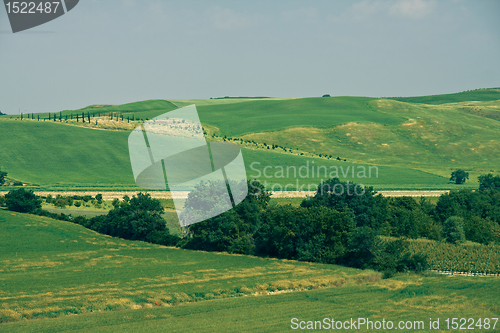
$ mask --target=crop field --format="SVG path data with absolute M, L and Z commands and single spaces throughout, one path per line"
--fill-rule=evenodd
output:
M 424 321 L 427 326 L 429 318 L 441 318 L 441 328 L 446 317 L 498 318 L 500 285 L 497 277 L 467 277 L 453 278 L 437 275 L 400 275 L 392 279 L 381 280 L 379 273 L 336 266 L 244 256 L 182 250 L 104 236 L 70 223 L 0 210 L 0 260 L 1 264 L 0 305 L 0 331 L 5 332 L 19 332 L 80 331 L 84 332 L 185 331 L 197 330 L 204 332 L 219 330 L 271 332 L 289 330 L 292 317 L 302 320 L 321 320 L 326 317 L 342 320 L 361 317 L 373 320 L 412 321 Z
M 420 239 L 411 241 L 410 250 L 414 253 L 422 253 L 427 255 L 432 269 L 437 270 L 475 273 L 500 274 L 500 246 L 495 244 L 487 245 L 468 242 L 456 245 L 448 243 Z

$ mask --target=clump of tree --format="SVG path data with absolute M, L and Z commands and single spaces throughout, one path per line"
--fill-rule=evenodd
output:
M 451 217 L 459 217 L 463 219 L 463 229 L 466 240 L 487 244 L 494 242 L 500 242 L 500 191 L 494 189 L 490 190 L 475 191 L 464 189 L 457 191 L 451 191 L 440 196 L 434 210 L 430 213 L 437 223 L 443 224 Z
M 457 169 L 451 173 L 450 181 L 454 181 L 456 185 L 457 184 L 463 184 L 468 178 L 469 180 L 469 173 L 461 169 Z
M 264 213 L 259 230 L 255 233 L 256 254 L 281 258 L 334 264 L 338 262 L 346 253 L 349 235 L 355 228 L 355 223 L 349 213 L 339 212 L 329 207 L 294 207 L 290 205 L 279 205 L 270 208 Z
M 374 195 L 373 189 L 369 188 L 363 194 L 355 195 L 352 188 L 341 195 L 332 190 L 328 190 L 326 184 L 332 189 L 334 185 L 349 185 L 334 179 L 324 183 L 323 190 L 319 189 L 314 197 L 304 201 L 300 207 L 288 205 L 268 205 L 269 194 L 258 190 L 251 194 L 239 205 L 233 209 L 213 218 L 190 226 L 187 240 L 181 245 L 186 248 L 211 251 L 226 251 L 230 253 L 239 253 L 332 264 L 343 264 L 355 267 L 388 270 L 388 275 L 405 270 L 424 270 L 427 266 L 425 257 L 416 257 L 409 254 L 406 241 L 404 255 L 397 254 L 393 247 L 381 242 L 378 229 L 373 227 L 380 224 L 377 219 L 383 219 L 386 215 L 379 215 L 387 206 L 376 209 L 384 197 Z M 251 188 L 262 189 L 253 181 Z M 392 255 L 385 254 L 390 248 Z M 201 200 L 198 195 L 195 200 Z
M 344 264 L 350 266 L 364 269 L 369 268 L 382 271 L 384 278 L 389 278 L 399 272 L 404 272 L 413 271 L 418 273 L 429 269 L 429 264 L 425 255 L 417 254 L 412 254 L 409 250 L 409 242 L 404 238 L 399 238 L 395 240 L 390 240 L 381 238 L 375 229 L 367 227 L 360 227 L 350 234 L 348 245 L 348 251 L 344 259 Z
M 138 195 L 126 200 L 115 202 L 114 208 L 106 215 L 98 216 L 88 219 L 83 217 L 75 218 L 74 222 L 82 225 L 97 232 L 116 237 L 133 240 L 140 240 L 163 245 L 175 245 L 180 239 L 176 236 L 171 234 L 166 226 L 166 222 L 161 215 L 164 210 L 159 200 L 154 199 L 148 194 L 139 193 Z
M 33 191 L 22 188 L 20 189 L 11 191 L 5 195 L 5 204 L 9 210 L 22 213 L 31 213 L 41 208 L 41 201 L 38 196 L 35 195 Z

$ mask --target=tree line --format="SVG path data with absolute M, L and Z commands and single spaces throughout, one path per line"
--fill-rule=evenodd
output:
M 360 196 L 351 191 L 344 191 L 339 195 L 334 190 L 336 186 L 356 186 L 334 178 L 320 184 L 314 196 L 303 200 L 300 206 L 270 204 L 270 195 L 261 184 L 254 180 L 249 188 L 249 194 L 244 201 L 229 211 L 188 227 L 183 238 L 170 234 L 162 217 L 163 209 L 159 201 L 141 193 L 131 199 L 126 196 L 123 201 L 115 200 L 112 208 L 107 215 L 88 218 L 82 216 L 72 217 L 68 215 L 51 213 L 41 209 L 40 201 L 32 192 L 21 189 L 9 192 L 2 201 L 11 210 L 48 216 L 76 223 L 101 233 L 123 238 L 198 250 L 227 252 L 351 266 L 361 268 L 371 268 L 383 271 L 386 277 L 401 271 L 421 271 L 430 267 L 424 254 L 410 254 L 408 238 L 425 238 L 438 241 L 456 243 L 467 240 L 484 244 L 500 243 L 500 177 L 489 174 L 479 177 L 480 185 L 476 191 L 468 190 L 451 191 L 440 196 L 435 206 L 426 198 L 398 197 L 383 197 L 368 186 Z M 213 202 L 213 194 L 208 184 L 200 184 L 194 196 L 188 196 L 186 207 L 191 200 Z

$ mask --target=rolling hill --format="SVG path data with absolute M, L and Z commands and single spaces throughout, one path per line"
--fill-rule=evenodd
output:
M 0 116 L 0 168 L 8 172 L 10 177 L 42 189 L 137 189 L 131 175 L 127 143 L 127 134 L 141 122 L 179 107 L 196 103 L 202 123 L 208 132 L 207 139 L 212 141 L 233 140 L 242 146 L 248 176 L 282 186 L 289 184 L 317 184 L 323 177 L 308 177 L 304 180 L 299 177 L 255 177 L 256 173 L 250 166 L 256 161 L 261 169 L 268 166 L 275 171 L 278 166 L 296 168 L 309 164 L 331 168 L 368 166 L 378 166 L 379 178 L 361 179 L 348 174 L 342 178 L 384 189 L 452 189 L 458 186 L 449 183 L 448 178 L 452 170 L 462 168 L 470 173 L 470 181 L 461 187 L 476 187 L 479 174 L 499 172 L 500 158 L 500 105 L 498 89 L 482 89 L 457 94 L 420 97 L 384 99 L 361 97 L 330 97 L 283 99 L 267 98 L 227 98 L 203 100 L 154 100 L 114 106 L 91 106 L 78 110 L 59 112 L 57 120 L 42 121 L 48 114 L 35 115 L 34 119 L 19 120 L 19 116 Z M 91 122 L 78 122 L 70 116 L 83 113 L 91 116 Z
M 71 223 L 35 216 L 0 210 L 0 328 L 1 332 L 49 332 L 80 331 L 84 332 L 185 331 L 197 330 L 204 331 L 224 330 L 274 332 L 290 329 L 291 319 L 318 320 L 333 316 L 337 321 L 352 318 L 368 318 L 372 320 L 413 321 L 424 321 L 427 328 L 429 318 L 441 318 L 441 326 L 446 318 L 498 318 L 498 277 L 485 278 L 471 277 L 452 278 L 436 275 L 402 275 L 392 279 L 380 280 L 380 273 L 337 266 L 239 255 L 183 250 L 105 236 Z

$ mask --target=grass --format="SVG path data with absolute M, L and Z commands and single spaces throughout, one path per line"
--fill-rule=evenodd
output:
M 445 318 L 499 318 L 498 303 L 491 294 L 499 292 L 498 282 L 493 279 L 468 278 L 452 279 L 440 276 L 435 276 L 420 278 L 402 276 L 397 278 L 374 284 L 366 284 L 257 297 L 234 298 L 204 302 L 199 302 L 177 307 L 144 309 L 138 311 L 130 310 L 64 317 L 50 320 L 12 323 L 4 325 L 5 332 L 20 332 L 29 330 L 33 332 L 54 331 L 131 332 L 143 331 L 154 332 L 174 331 L 179 332 L 197 331 L 202 332 L 283 332 L 291 329 L 291 319 L 321 321 L 325 318 L 333 318 L 337 321 L 342 321 L 360 318 L 368 318 L 372 321 L 390 320 L 397 324 L 400 321 L 424 321 L 424 332 L 429 332 L 429 319 L 435 320 L 440 319 L 440 332 L 447 332 Z M 371 332 L 375 330 L 358 329 L 362 332 Z M 490 332 L 495 330 L 480 330 L 476 328 L 475 331 Z M 383 329 L 376 332 L 391 332 Z
M 490 89 L 479 89 L 457 93 L 425 96 L 407 97 L 398 97 L 392 98 L 395 100 L 411 103 L 437 104 L 454 103 L 470 101 L 495 101 L 500 100 L 500 88 L 492 88 Z
M 222 134 L 233 137 L 253 133 L 277 131 L 295 127 L 330 127 L 345 123 L 352 122 L 374 123 L 384 125 L 405 122 L 405 118 L 398 116 L 388 115 L 372 108 L 368 102 L 374 99 L 365 97 L 339 97 L 323 98 L 307 98 L 283 100 L 269 100 L 251 101 L 237 104 L 200 106 L 198 109 L 201 121 L 219 128 Z
M 93 130 L 46 122 L 9 120 L 1 120 L 2 131 L 0 131 L 0 157 L 0 168 L 7 171 L 10 178 L 24 181 L 31 184 L 40 185 L 56 189 L 79 188 L 99 188 L 103 187 L 118 189 L 137 188 L 134 182 L 128 154 L 128 136 L 126 132 L 120 132 Z
M 460 277 L 456 278 L 434 275 L 399 275 L 391 279 L 381 280 L 379 273 L 329 265 L 183 250 L 103 236 L 74 224 L 0 210 L 0 260 L 1 264 L 0 315 L 2 332 L 90 331 L 94 332 L 175 331 L 246 331 L 275 332 L 289 329 L 292 317 L 302 320 L 321 320 L 326 317 L 342 320 L 361 317 L 373 320 L 424 320 L 427 326 L 429 318 L 441 318 L 441 326 L 446 317 L 462 318 L 499 317 L 500 305 L 497 296 L 500 291 L 499 278 Z
M 62 125 L 64 124 L 32 121 L 18 121 L 10 120 L 0 120 L 10 130 L 0 132 L 0 140 L 3 144 L 0 148 L 0 156 L 6 156 L 0 162 L 1 169 L 7 171 L 10 178 L 27 182 L 36 189 L 55 190 L 77 189 L 82 190 L 140 190 L 134 183 L 128 154 L 127 131 L 105 131 Z M 310 185 L 311 189 L 323 179 L 330 177 L 337 166 L 340 178 L 353 180 L 359 183 L 376 186 L 381 189 L 386 188 L 423 188 L 427 189 L 438 188 L 454 188 L 445 177 L 406 168 L 379 167 L 379 177 L 375 178 L 375 171 L 371 178 L 357 178 L 358 167 L 354 178 L 352 175 L 352 163 L 280 153 L 276 151 L 243 148 L 243 154 L 249 178 L 257 178 L 263 181 L 267 180 L 271 185 L 277 184 L 276 190 L 290 183 L 289 190 L 297 188 L 296 183 Z M 283 177 L 275 176 L 279 166 L 294 166 L 298 169 L 309 164 L 310 175 L 305 178 L 295 177 L 291 172 Z M 269 179 L 262 174 L 259 178 L 256 170 L 262 172 L 265 166 L 272 166 L 273 176 Z M 321 168 L 322 175 L 312 176 L 313 165 L 327 167 L 327 174 Z M 342 172 L 346 173 L 350 167 L 347 177 L 343 177 Z M 370 174 L 366 165 L 366 177 Z
M 331 128 L 307 128 L 299 127 L 265 133 L 255 133 L 242 136 L 246 140 L 281 145 L 295 150 L 336 156 L 361 163 L 416 169 L 447 177 L 457 168 L 463 168 L 471 173 L 471 182 L 476 182 L 478 174 L 490 172 L 499 172 L 500 158 L 500 122 L 484 116 L 474 114 L 463 109 L 473 107 L 462 105 L 430 105 L 412 104 L 389 100 L 374 100 L 370 102 L 373 108 L 394 116 L 406 116 L 407 122 L 385 125 L 373 123 L 351 122 Z M 474 102 L 474 107 L 498 113 L 499 103 L 483 102 Z
M 373 165 L 348 162 L 343 162 L 321 158 L 305 157 L 268 150 L 262 150 L 242 149 L 248 177 L 250 179 L 257 179 L 262 183 L 266 182 L 269 190 L 285 190 L 285 185 L 287 190 L 295 190 L 300 189 L 304 191 L 310 190 L 314 191 L 321 180 L 337 177 L 344 181 L 349 181 L 368 186 L 372 186 L 377 190 L 403 189 L 407 190 L 420 189 L 454 189 L 468 187 L 478 187 L 473 181 L 463 185 L 456 185 L 449 182 L 449 178 L 426 172 L 403 167 L 397 167 L 379 166 L 373 169 Z M 354 167 L 354 177 L 352 172 Z
M 361 97 L 302 98 L 294 99 L 248 98 L 231 98 L 200 100 L 154 100 L 115 106 L 91 106 L 77 111 L 62 111 L 63 115 L 73 112 L 110 113 L 136 116 L 141 119 L 147 119 L 185 105 L 196 103 L 201 120 L 209 132 L 221 136 L 217 138 L 209 136 L 208 140 L 221 140 L 225 136 L 247 140 L 242 146 L 248 177 L 262 180 L 266 177 L 254 177 L 250 165 L 257 161 L 262 166 L 301 166 L 313 161 L 318 165 L 346 167 L 354 161 L 357 165 L 375 165 L 379 167 L 379 178 L 356 179 L 356 182 L 374 186 L 378 189 L 447 189 L 459 188 L 448 181 L 451 172 L 461 167 L 470 173 L 470 181 L 461 187 L 476 187 L 479 174 L 500 172 L 500 115 L 497 88 L 447 95 L 429 96 L 435 103 L 411 102 L 400 99 L 380 99 Z M 55 190 L 79 189 L 84 190 L 137 190 L 133 179 L 128 155 L 127 138 L 131 129 L 139 125 L 140 121 L 131 123 L 100 118 L 97 125 L 78 122 L 39 122 L 35 120 L 20 121 L 16 116 L 0 116 L 0 143 L 0 168 L 8 172 L 10 179 L 25 182 L 38 189 Z M 296 178 L 272 176 L 269 182 L 277 185 L 296 184 Z M 299 184 L 318 184 L 322 177 L 299 178 Z M 348 163 L 317 158 L 319 154 L 346 159 Z M 279 148 L 269 152 L 263 144 L 275 144 L 287 148 L 286 152 Z M 95 127 L 108 130 L 85 129 L 80 126 Z M 353 177 L 346 176 L 341 178 L 351 181 Z
M 87 313 L 112 309 L 141 308 L 172 305 L 203 300 L 218 299 L 286 289 L 294 290 L 341 285 L 351 280 L 366 279 L 379 280 L 379 274 L 371 271 L 362 271 L 330 265 L 322 265 L 227 254 L 191 251 L 154 245 L 148 243 L 128 241 L 101 235 L 75 224 L 0 210 L 0 254 L 2 285 L 0 292 L 0 318 L 4 321 L 53 317 L 71 313 Z

